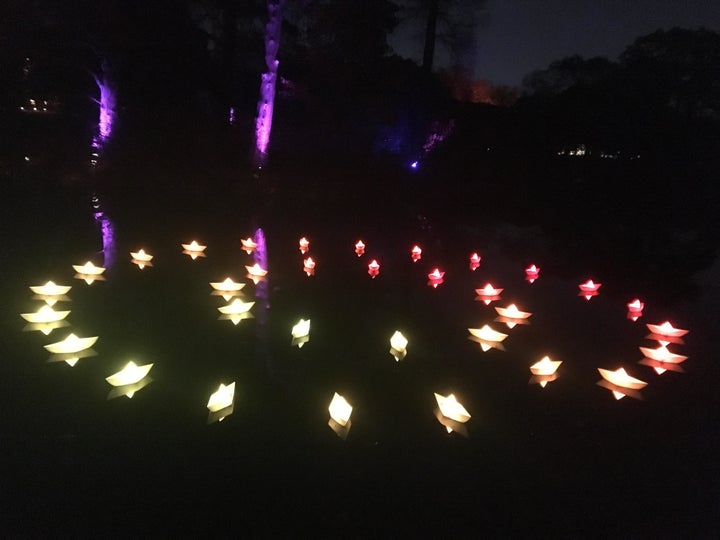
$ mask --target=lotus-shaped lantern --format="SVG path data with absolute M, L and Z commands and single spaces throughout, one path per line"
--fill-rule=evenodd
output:
M 445 272 L 440 271 L 437 267 L 432 272 L 428 274 L 428 280 L 427 285 L 436 288 L 441 284 L 442 284 L 444 280 L 444 276 Z
M 481 258 L 479 254 L 475 252 L 474 252 L 470 255 L 469 260 L 469 266 L 470 270 L 474 271 L 480 266 L 481 262 Z
M 309 249 L 309 241 L 307 238 L 303 237 L 299 239 L 299 251 L 304 255 Z
M 153 255 L 146 252 L 142 248 L 135 252 L 130 252 L 131 258 L 131 262 L 136 265 L 137 265 L 139 269 L 143 269 L 145 267 L 152 267 L 152 263 Z
M 475 300 L 481 301 L 488 305 L 492 302 L 498 300 L 503 290 L 502 288 L 495 288 L 492 284 L 488 283 L 484 287 L 479 289 L 474 289 L 477 295 Z
M 660 325 L 654 324 L 646 324 L 651 333 L 645 337 L 658 341 L 662 345 L 668 345 L 669 343 L 682 344 L 684 343 L 683 337 L 690 331 L 685 329 L 676 328 L 668 321 L 666 321 Z
M 643 347 L 638 347 L 645 357 L 638 362 L 641 364 L 653 367 L 657 374 L 662 374 L 668 370 L 683 373 L 684 371 L 680 364 L 689 358 L 683 355 L 676 354 L 669 351 L 666 345 L 661 345 L 654 349 Z
M 636 399 L 643 399 L 639 391 L 647 385 L 647 383 L 638 379 L 634 378 L 627 373 L 624 368 L 620 368 L 614 371 L 598 368 L 598 370 L 603 379 L 597 382 L 598 385 L 611 391 L 616 399 L 618 400 L 626 396 L 632 397 Z
M 422 249 L 417 245 L 415 245 L 411 250 L 411 259 L 415 262 L 416 262 L 421 259 L 422 255 Z
M 29 286 L 30 290 L 35 294 L 34 298 L 36 299 L 43 300 L 48 306 L 52 306 L 59 301 L 69 301 L 70 299 L 66 296 L 72 286 L 63 286 L 55 284 L 53 281 L 49 281 L 45 284 L 40 286 Z
M 525 279 L 530 283 L 532 283 L 539 278 L 540 268 L 535 265 L 536 264 L 532 264 L 525 269 Z
M 236 282 L 229 277 L 225 277 L 227 278 L 221 282 L 211 282 L 209 283 L 212 289 L 211 296 L 220 296 L 227 302 L 229 302 L 231 298 L 242 295 L 241 291 L 245 284 Z
M 434 394 L 437 404 L 435 415 L 438 420 L 446 429 L 448 433 L 457 432 L 467 437 L 467 428 L 463 425 L 472 417 L 465 408 L 456 398 L 452 393 L 446 396 L 434 392 Z
M 374 259 L 368 264 L 368 273 L 373 279 L 379 274 L 380 266 L 378 262 Z
M 507 336 L 507 335 L 494 330 L 488 325 L 484 325 L 481 329 L 472 328 L 468 328 L 470 334 L 469 339 L 480 344 L 482 350 L 485 352 L 492 348 L 500 350 L 505 350 L 502 342 Z
M 303 269 L 307 276 L 313 276 L 315 271 L 315 266 L 316 264 L 312 257 L 309 257 L 303 260 Z
M 358 240 L 356 244 L 355 245 L 355 252 L 359 258 L 361 256 L 365 253 L 365 244 L 361 241 L 363 240 Z
M 106 268 L 95 266 L 92 262 L 88 261 L 83 265 L 73 265 L 73 269 L 77 272 L 74 278 L 84 280 L 89 286 L 95 281 L 102 281 L 105 279 L 102 275 Z
M 399 331 L 395 331 L 390 340 L 390 353 L 398 362 L 404 359 L 407 353 L 407 349 L 408 341 L 403 334 Z
M 256 286 L 259 282 L 264 281 L 268 271 L 264 269 L 257 263 L 252 266 L 245 266 L 247 273 L 247 277 L 253 281 Z
M 248 255 L 253 253 L 257 248 L 257 243 L 255 243 L 251 237 L 246 238 L 248 239 L 241 239 L 242 248 Z
M 592 279 L 588 279 L 587 281 L 579 285 L 578 286 L 580 291 L 578 295 L 583 297 L 589 301 L 593 297 L 599 295 L 599 288 L 603 285 L 600 283 L 594 283 Z
M 207 406 L 209 411 L 208 424 L 217 421 L 221 421 L 232 413 L 234 408 L 235 381 L 228 385 L 220 384 L 218 388 L 210 397 Z
M 532 313 L 520 311 L 514 303 L 505 308 L 499 307 L 494 307 L 499 316 L 495 320 L 499 322 L 503 322 L 511 329 L 520 324 L 529 324 L 528 320 Z
M 328 408 L 330 416 L 328 424 L 341 439 L 345 440 L 352 424 L 350 418 L 353 408 L 342 395 L 335 392 Z
M 562 361 L 553 361 L 550 357 L 546 356 L 531 366 L 530 369 L 532 376 L 529 382 L 531 384 L 539 384 L 544 388 L 548 383 L 557 379 L 557 370 L 562 363 Z
M 106 378 L 107 382 L 114 387 L 108 396 L 108 399 L 121 396 L 132 398 L 135 393 L 151 382 L 151 379 L 147 376 L 154 364 L 136 365 L 133 361 L 129 361 L 122 370 Z
M 249 311 L 256 302 L 244 302 L 238 298 L 235 298 L 228 306 L 219 307 L 218 310 L 221 314 L 219 317 L 220 320 L 230 320 L 235 326 L 241 321 L 245 319 L 252 318 L 253 316 Z
M 300 319 L 293 327 L 291 331 L 292 339 L 291 346 L 298 346 L 298 348 L 302 348 L 303 344 L 309 341 L 310 325 L 311 320 Z
M 99 338 L 97 336 L 81 338 L 71 332 L 64 340 L 46 345 L 43 347 L 52 354 L 48 361 L 52 362 L 63 361 L 72 367 L 81 359 L 92 356 L 96 354 L 91 348 Z
M 183 248 L 183 253 L 189 256 L 193 261 L 199 257 L 206 257 L 206 254 L 204 252 L 207 246 L 199 244 L 196 240 L 192 240 L 189 244 L 180 244 Z

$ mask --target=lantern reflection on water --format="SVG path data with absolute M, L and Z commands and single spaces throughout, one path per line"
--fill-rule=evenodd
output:
M 363 240 L 358 240 L 356 244 L 355 245 L 355 252 L 357 255 L 359 257 L 363 255 L 365 251 L 365 244 L 361 241 Z
M 247 277 L 251 279 L 256 285 L 260 282 L 264 280 L 267 274 L 267 270 L 263 269 L 257 262 L 252 266 L 245 266 L 247 273 Z
M 488 283 L 481 289 L 474 289 L 477 295 L 475 300 L 481 301 L 488 305 L 492 302 L 498 300 L 503 290 L 502 288 L 494 288 L 492 284 Z
M 235 298 L 229 305 L 217 308 L 221 314 L 219 317 L 220 320 L 230 320 L 235 326 L 244 319 L 253 318 L 253 316 L 249 311 L 256 302 L 244 302 L 238 298 Z
M 480 344 L 482 350 L 485 352 L 492 348 L 500 350 L 505 350 L 502 342 L 508 335 L 496 331 L 488 325 L 484 325 L 481 329 L 469 328 L 468 329 L 471 335 L 467 338 Z
M 307 238 L 303 237 L 299 240 L 299 251 L 304 255 L 309 249 L 309 242 Z
M 352 423 L 350 419 L 353 408 L 342 395 L 335 392 L 333 397 L 329 405 L 328 409 L 330 416 L 328 424 L 341 439 L 345 440 L 349 432 Z
M 248 255 L 253 253 L 257 248 L 257 243 L 255 243 L 251 237 L 246 238 L 248 239 L 241 239 L 242 248 Z
M 63 286 L 55 284 L 53 281 L 49 281 L 45 284 L 40 286 L 29 286 L 30 290 L 35 294 L 34 299 L 43 300 L 48 306 L 52 306 L 59 301 L 67 301 L 71 300 L 66 296 L 72 286 Z
M 71 333 L 62 341 L 50 344 L 43 347 L 50 352 L 52 356 L 47 360 L 50 362 L 55 362 L 64 361 L 73 368 L 80 359 L 93 356 L 97 353 L 90 348 L 98 341 L 98 336 L 83 338 L 77 337 L 75 334 Z
M 640 316 L 641 318 L 643 311 L 644 307 L 644 303 L 639 300 L 640 299 L 636 299 L 626 305 L 628 310 L 627 314 L 627 318 L 633 321 L 637 321 Z
M 414 263 L 421 259 L 422 255 L 422 249 L 417 245 L 415 245 L 411 250 L 411 257 Z
M 211 282 L 209 283 L 213 290 L 210 295 L 217 296 L 221 296 L 227 303 L 231 298 L 242 295 L 241 291 L 245 284 L 236 282 L 229 277 L 227 277 L 223 282 Z
M 389 352 L 395 359 L 398 362 L 404 359 L 407 353 L 407 349 L 408 341 L 403 334 L 399 331 L 395 331 L 390 339 L 390 343 L 391 347 Z
M 183 248 L 183 253 L 189 256 L 193 261 L 199 257 L 206 257 L 206 254 L 204 252 L 207 246 L 200 245 L 195 239 L 188 244 L 180 244 Z
M 474 271 L 480 266 L 481 262 L 481 258 L 478 253 L 475 253 L 475 252 L 470 255 L 469 260 L 469 266 L 470 270 Z
M 310 324 L 310 320 L 301 319 L 299 322 L 294 325 L 291 331 L 292 339 L 291 345 L 300 348 L 304 345 L 303 344 L 309 341 Z
M 456 432 L 467 437 L 468 433 L 467 428 L 463 425 L 472 417 L 460 402 L 458 402 L 456 398 L 452 393 L 446 396 L 434 392 L 434 394 L 437 404 L 435 411 L 435 415 L 438 420 L 446 429 L 448 433 Z
M 593 297 L 599 295 L 599 288 L 603 285 L 600 283 L 594 283 L 591 278 L 585 282 L 579 285 L 578 286 L 580 290 L 579 295 L 584 297 L 588 301 Z
M 682 344 L 684 343 L 683 337 L 690 331 L 685 329 L 676 328 L 668 321 L 666 321 L 660 325 L 654 324 L 645 324 L 651 333 L 646 338 L 658 341 L 662 345 L 668 345 L 669 343 Z
M 89 286 L 95 281 L 102 281 L 105 279 L 102 275 L 106 268 L 95 266 L 92 262 L 88 261 L 83 265 L 72 265 L 73 269 L 77 272 L 74 278 L 84 280 Z
M 539 361 L 531 366 L 530 365 L 530 370 L 533 375 L 528 383 L 533 384 L 540 384 L 540 386 L 544 388 L 548 382 L 551 382 L 557 379 L 557 370 L 562 363 L 562 361 L 554 361 L 547 356 L 545 356 Z
M 303 269 L 307 276 L 309 277 L 314 275 L 315 267 L 316 264 L 312 257 L 309 257 L 303 260 Z
M 427 285 L 436 288 L 444 282 L 444 276 L 445 272 L 441 272 L 437 267 L 432 272 L 428 274 L 428 280 Z
M 620 368 L 614 371 L 598 368 L 599 373 L 603 377 L 596 384 L 611 391 L 616 400 L 619 400 L 626 396 L 632 397 L 636 399 L 643 399 L 639 391 L 648 384 L 638 379 L 634 378 L 627 373 L 624 368 Z
M 657 374 L 662 374 L 668 370 L 683 373 L 684 369 L 679 364 L 687 360 L 687 356 L 676 354 L 669 351 L 666 345 L 661 345 L 655 349 L 643 347 L 638 347 L 645 357 L 638 362 L 641 364 L 653 367 Z
M 146 253 L 142 248 L 136 252 L 130 252 L 131 258 L 131 262 L 136 265 L 137 265 L 139 269 L 143 269 L 145 267 L 153 267 L 152 263 L 153 255 Z
M 526 279 L 530 283 L 535 283 L 533 282 L 539 278 L 540 269 L 534 264 L 532 264 L 525 269 Z
M 510 304 L 507 308 L 495 307 L 495 309 L 499 316 L 495 320 L 499 322 L 503 322 L 511 329 L 520 324 L 529 324 L 528 319 L 533 313 L 520 311 L 515 304 Z
M 122 370 L 106 378 L 107 382 L 114 387 L 108 396 L 108 399 L 123 396 L 133 398 L 134 394 L 152 381 L 148 376 L 149 371 L 151 370 L 154 364 L 136 365 L 133 361 L 129 361 Z
M 373 259 L 368 265 L 368 274 L 374 279 L 379 273 L 380 266 L 378 262 L 377 261 Z

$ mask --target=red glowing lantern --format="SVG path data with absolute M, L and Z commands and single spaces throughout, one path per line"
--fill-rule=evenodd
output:
M 598 290 L 603 285 L 600 283 L 595 283 L 590 279 L 587 281 L 579 285 L 580 292 L 579 295 L 585 297 L 585 299 L 589 301 L 593 297 L 599 294 Z
M 368 274 L 374 279 L 379 273 L 380 266 L 378 262 L 374 259 L 369 263 L 368 268 Z
M 628 311 L 627 314 L 627 318 L 632 320 L 633 322 L 638 320 L 638 318 L 642 316 L 642 314 L 644 307 L 644 303 L 639 300 L 640 299 L 636 299 L 631 302 L 627 304 Z
M 315 267 L 315 261 L 310 257 L 309 257 L 303 261 L 304 266 L 304 270 L 307 275 L 310 276 L 314 275 Z
M 299 241 L 299 249 L 301 253 L 301 254 L 305 254 L 308 251 L 309 247 L 309 241 L 304 237 L 302 237 Z
M 498 300 L 500 297 L 500 293 L 504 290 L 501 288 L 495 288 L 489 283 L 482 288 L 474 290 L 478 296 L 474 299 L 476 300 L 482 301 L 487 305 L 494 301 Z
M 413 261 L 413 262 L 417 262 L 421 257 L 422 253 L 422 249 L 418 246 L 416 245 L 412 248 L 411 253 L 411 257 Z
M 429 280 L 427 284 L 435 289 L 439 285 L 443 283 L 444 272 L 441 272 L 437 267 L 432 272 L 427 275 Z
M 526 279 L 529 283 L 533 283 L 539 277 L 540 269 L 535 264 L 531 264 L 530 266 L 525 269 Z
M 470 270 L 474 271 L 475 270 L 480 266 L 481 258 L 477 253 L 472 253 L 470 256 L 469 260 L 469 264 Z
M 358 240 L 358 241 L 355 245 L 355 252 L 357 255 L 359 257 L 363 255 L 365 251 L 365 244 L 361 241 L 363 240 Z

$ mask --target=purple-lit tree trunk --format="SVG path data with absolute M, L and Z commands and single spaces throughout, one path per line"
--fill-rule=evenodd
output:
M 260 98 L 258 104 L 255 131 L 254 165 L 261 168 L 266 162 L 272 126 L 274 104 L 277 75 L 279 63 L 277 57 L 280 42 L 282 23 L 282 11 L 284 0 L 267 0 L 268 16 L 265 33 L 265 60 L 267 71 L 261 75 Z
M 94 76 L 94 78 L 99 90 L 99 99 L 95 100 L 99 106 L 99 113 L 97 130 L 92 141 L 93 154 L 92 165 L 96 165 L 100 155 L 105 145 L 109 140 L 112 134 L 115 119 L 116 97 L 116 90 L 111 81 L 108 68 L 105 62 L 103 62 L 101 74 Z

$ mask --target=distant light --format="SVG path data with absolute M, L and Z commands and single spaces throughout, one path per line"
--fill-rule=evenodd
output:
M 416 159 L 416 161 L 413 161 L 410 165 L 411 168 L 415 170 L 416 169 L 418 168 L 419 163 Z

